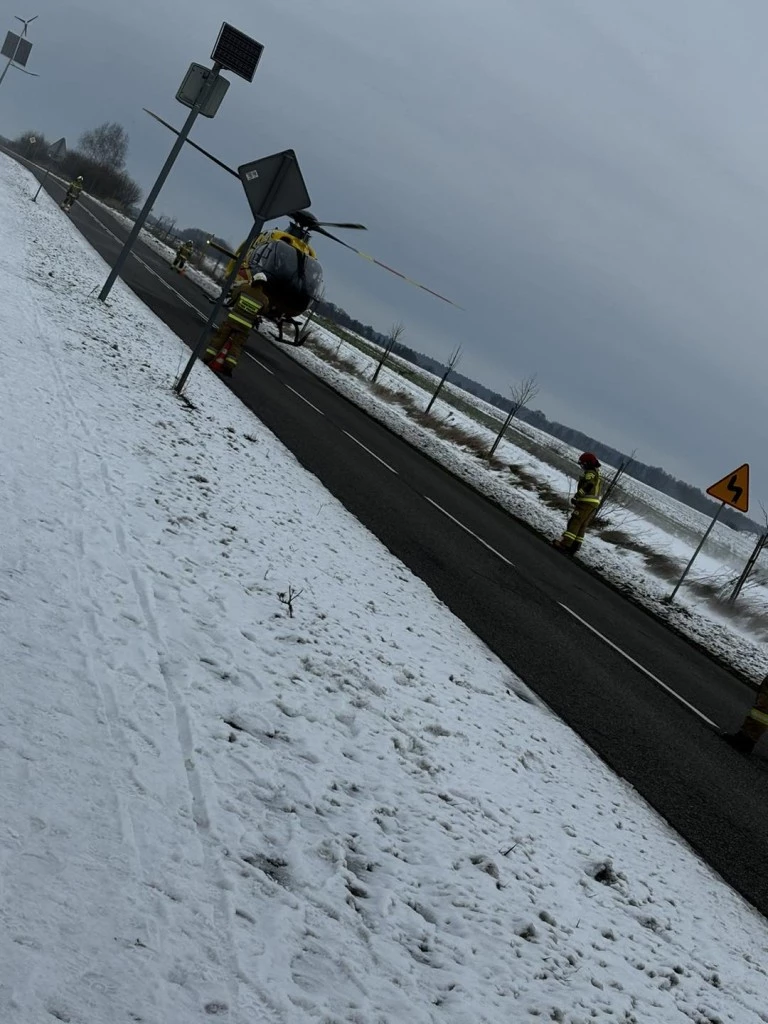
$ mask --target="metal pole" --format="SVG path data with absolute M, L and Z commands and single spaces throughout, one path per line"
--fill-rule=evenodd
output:
M 695 560 L 702 548 L 714 526 L 718 520 L 725 506 L 725 502 L 722 502 L 714 516 L 682 575 L 668 600 L 670 604 L 674 599 L 679 589 L 686 577 Z
M 259 216 L 255 220 L 250 232 L 240 251 L 240 255 L 235 259 L 233 267 L 228 276 L 205 324 L 189 359 L 181 375 L 175 383 L 174 388 L 177 394 L 181 393 L 195 362 L 204 349 L 210 330 L 223 306 L 224 300 L 236 278 L 237 274 L 253 243 L 262 230 L 267 217 Z M 289 158 L 284 157 L 271 185 L 264 198 L 261 209 L 268 210 L 279 190 L 288 168 Z
M 42 180 L 36 193 L 32 200 L 35 203 L 50 173 L 50 168 L 48 168 Z
M 101 302 L 105 301 L 129 255 L 131 250 L 150 211 L 198 115 L 218 76 L 221 65 L 217 63 L 209 71 L 196 100 L 160 173 L 144 204 L 124 245 L 98 297 Z
M 754 548 L 728 600 L 729 605 L 733 606 L 736 601 L 753 570 L 763 549 L 768 541 L 768 534 L 764 534 L 758 538 Z
M 231 288 L 253 242 L 259 236 L 264 224 L 264 219 L 260 218 L 255 221 L 247 238 L 241 250 L 241 254 L 236 260 L 232 270 L 224 283 L 220 294 L 213 306 L 208 319 L 202 329 L 192 353 L 182 373 L 174 385 L 175 392 L 180 395 L 196 360 L 204 349 L 210 330 L 222 307 L 226 296 Z
M 14 47 L 13 54 L 9 59 L 0 77 L 0 85 L 1 85 L 11 65 L 14 61 L 23 35 L 21 34 L 17 36 L 17 41 Z M 26 28 L 24 32 L 25 35 Z

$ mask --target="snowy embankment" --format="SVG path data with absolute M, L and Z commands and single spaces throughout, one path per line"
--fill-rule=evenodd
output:
M 685 588 L 672 606 L 664 603 L 684 566 L 694 546 L 653 524 L 631 508 L 617 508 L 608 515 L 612 525 L 651 554 L 607 542 L 594 530 L 579 559 L 613 585 L 746 678 L 759 681 L 768 671 L 768 637 L 763 620 L 768 609 L 768 590 L 760 586 L 742 598 L 735 611 L 728 611 L 720 602 L 702 597 L 702 587 L 715 592 L 724 579 L 736 577 L 755 541 L 752 535 L 737 535 L 723 526 L 720 533 L 721 555 L 740 548 L 728 566 L 705 551 Z M 562 509 L 574 487 L 573 478 L 543 462 L 506 438 L 498 448 L 495 468 L 471 449 L 439 435 L 421 420 L 415 420 L 406 409 L 382 395 L 381 389 L 418 398 L 419 408 L 425 408 L 430 394 L 390 369 L 383 369 L 378 391 L 370 386 L 375 360 L 346 344 L 339 353 L 349 365 L 349 370 L 326 356 L 339 352 L 339 338 L 315 324 L 316 345 L 300 348 L 284 347 L 287 353 L 369 414 L 516 517 L 550 538 L 561 534 L 568 513 Z M 463 433 L 482 438 L 487 451 L 495 434 L 457 410 L 438 404 L 434 416 L 460 428 Z M 690 530 L 694 517 L 705 518 L 686 508 L 687 518 L 681 527 Z M 627 486 L 637 491 L 650 489 L 629 482 Z M 671 518 L 678 503 L 669 502 L 668 514 Z
M 0 412 L 6 481 L 0 495 L 5 532 L 0 577 L 3 684 L 0 688 L 0 1020 L 15 1024 L 204 1023 L 343 1024 L 504 1024 L 523 1020 L 754 1024 L 768 1020 L 768 927 L 551 713 L 296 461 L 214 376 L 198 366 L 190 381 L 191 409 L 169 391 L 187 349 L 125 288 L 117 286 L 107 308 L 90 297 L 107 268 L 46 196 L 31 205 L 32 178 L 4 156 L 0 161 L 0 356 Z

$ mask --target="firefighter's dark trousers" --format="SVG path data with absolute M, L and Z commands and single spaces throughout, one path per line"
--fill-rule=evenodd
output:
M 70 192 L 68 191 L 65 196 L 62 206 L 63 209 L 70 209 L 77 199 L 79 194 L 78 192 Z
M 595 515 L 597 510 L 597 505 L 592 503 L 580 502 L 573 510 L 558 546 L 563 550 L 571 554 L 577 553 L 582 545 L 586 531 Z
M 181 270 L 185 267 L 188 258 L 177 254 L 172 265 L 174 269 Z
M 237 365 L 249 333 L 244 327 L 226 319 L 213 335 L 204 354 L 203 361 L 208 364 L 214 360 L 226 343 L 230 343 L 229 351 L 225 357 L 224 366 L 231 372 Z
M 768 730 L 768 675 L 762 680 L 753 705 L 746 717 L 737 734 L 754 746 Z

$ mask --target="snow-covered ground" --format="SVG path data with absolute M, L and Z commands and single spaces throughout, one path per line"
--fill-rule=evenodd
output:
M 0 353 L 0 421 L 5 439 L 0 614 L 3 660 L 0 723 L 0 1020 L 15 1024 L 193 1024 L 206 1021 L 348 1024 L 502 1024 L 526 1020 L 658 1024 L 768 1021 L 768 926 L 682 843 L 670 829 L 344 509 L 207 370 L 195 369 L 188 390 L 194 409 L 176 400 L 169 387 L 187 352 L 176 338 L 120 284 L 106 308 L 90 297 L 106 267 L 47 196 L 29 205 L 33 181 L 18 165 L 0 156 Z

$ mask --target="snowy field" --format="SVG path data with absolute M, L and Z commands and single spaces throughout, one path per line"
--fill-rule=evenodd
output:
M 28 203 L 35 183 L 17 164 L 0 156 L 0 341 L 4 370 L 0 383 L 5 485 L 0 494 L 6 531 L 0 573 L 3 684 L 0 688 L 0 1020 L 14 1024 L 198 1024 L 215 1019 L 233 1024 L 507 1024 L 518 1021 L 750 1024 L 768 1020 L 768 926 L 682 843 L 670 829 L 344 509 L 208 371 L 197 367 L 190 381 L 191 409 L 173 397 L 169 387 L 187 352 L 178 340 L 121 285 L 106 308 L 91 297 L 107 268 L 48 197 Z

